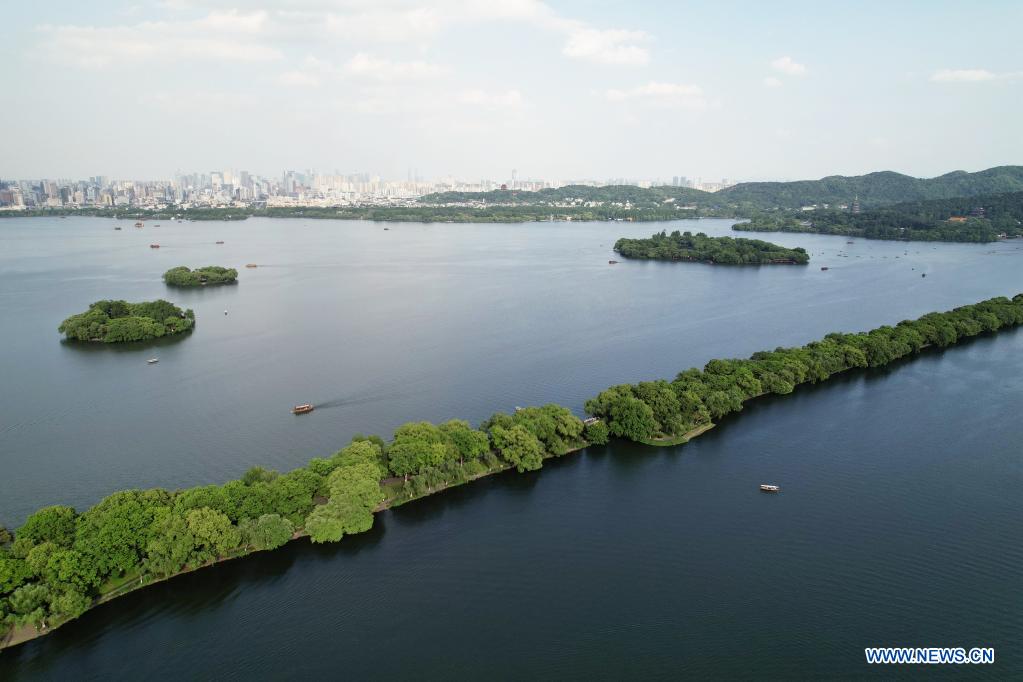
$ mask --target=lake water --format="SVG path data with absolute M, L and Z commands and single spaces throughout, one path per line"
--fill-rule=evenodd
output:
M 105 605 L 49 636 L 0 654 L 0 677 L 294 678 L 307 676 L 552 678 L 896 676 L 939 672 L 865 666 L 863 647 L 885 645 L 996 646 L 997 663 L 968 673 L 996 678 L 1023 674 L 1023 462 L 1023 332 L 1006 332 L 876 372 L 856 374 L 758 403 L 687 446 L 659 450 L 618 442 L 547 464 L 539 474 L 499 476 L 378 516 L 373 531 L 327 547 L 295 542 L 287 548 L 197 572 Z M 225 482 L 255 463 L 284 470 L 339 449 L 356 431 L 383 434 L 409 420 L 484 419 L 495 411 L 555 400 L 580 412 L 584 400 L 612 383 L 664 377 L 708 360 L 806 342 L 832 331 L 857 331 L 1023 289 L 1023 242 L 988 245 L 905 244 L 794 234 L 747 235 L 809 250 L 812 265 L 747 268 L 631 261 L 609 266 L 614 239 L 667 228 L 729 234 L 731 221 L 705 220 L 665 224 L 579 223 L 509 225 L 393 224 L 300 220 L 152 224 L 138 231 L 125 221 L 68 218 L 0 220 L 0 308 L 5 330 L 0 365 L 0 521 L 13 528 L 39 506 L 62 503 L 84 508 L 116 489 Z M 136 347 L 99 348 L 61 342 L 55 326 L 99 298 L 152 299 L 158 296 L 195 310 L 198 325 L 191 335 Z M 169 290 L 159 277 L 170 266 L 237 266 L 239 285 L 191 291 Z M 322 405 L 312 415 L 293 417 L 289 406 L 306 401 Z M 784 486 L 778 497 L 758 494 L 761 481 Z

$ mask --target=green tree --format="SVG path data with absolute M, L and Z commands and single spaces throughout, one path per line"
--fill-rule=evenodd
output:
M 540 441 L 522 425 L 516 425 L 509 428 L 498 426 L 493 427 L 491 434 L 495 446 L 500 452 L 502 457 L 517 468 L 518 472 L 522 473 L 528 470 L 537 470 L 542 467 L 544 448 Z
M 239 525 L 239 530 L 241 534 L 243 544 L 261 550 L 267 550 L 274 549 L 286 543 L 291 539 L 294 532 L 294 526 L 288 519 L 276 514 L 265 514 L 256 519 L 245 519 Z
M 42 508 L 27 518 L 25 523 L 17 532 L 18 537 L 30 538 L 34 543 L 50 542 L 62 547 L 70 547 L 75 537 L 75 524 L 77 516 L 76 512 L 72 507 L 64 506 L 52 506 Z
M 155 524 L 152 535 L 146 547 L 146 554 L 144 565 L 146 571 L 157 576 L 166 577 L 181 571 L 192 557 L 196 544 L 196 540 L 184 516 L 175 512 L 163 515 Z M 199 509 L 192 509 L 185 513 L 199 512 Z
M 221 512 L 206 508 L 200 508 L 188 512 L 186 516 L 187 528 L 195 540 L 195 545 L 191 553 L 189 561 L 197 565 L 207 563 L 227 554 L 231 550 L 237 548 L 241 542 L 241 537 L 238 528 L 232 524 L 230 518 Z
M 468 421 L 453 419 L 439 425 L 441 431 L 457 453 L 460 464 L 467 460 L 477 460 L 489 451 L 490 447 L 489 440 L 486 433 L 471 428 Z
M 590 422 L 585 427 L 585 436 L 587 441 L 592 444 L 597 445 L 605 444 L 609 441 L 610 433 L 606 424 L 602 421 Z

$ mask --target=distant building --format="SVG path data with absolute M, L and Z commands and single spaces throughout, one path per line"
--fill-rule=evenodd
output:
M 851 211 L 854 214 L 859 214 L 861 209 L 860 208 L 860 204 L 858 198 L 858 194 L 854 196 L 854 200 L 852 204 Z

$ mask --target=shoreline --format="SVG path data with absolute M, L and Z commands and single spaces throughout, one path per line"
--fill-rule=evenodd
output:
M 192 573 L 230 561 L 244 558 L 255 554 L 274 550 L 253 549 L 248 551 L 222 557 L 196 567 L 183 570 L 166 577 L 154 579 L 135 585 L 136 576 L 133 576 L 96 599 L 84 613 L 77 617 L 50 624 L 46 629 L 38 630 L 30 625 L 14 626 L 0 641 L 0 651 L 18 646 L 51 633 L 66 624 L 83 617 L 93 609 L 121 597 L 157 584 L 171 580 L 179 576 Z M 463 481 L 444 485 L 436 488 L 424 495 L 403 500 L 396 496 L 390 496 L 373 510 L 374 514 L 438 494 L 450 489 L 469 484 L 484 478 L 515 470 L 514 465 L 509 465 L 479 474 Z M 648 445 L 664 447 L 671 445 L 681 445 L 713 428 L 714 423 L 704 425 L 675 438 L 685 438 L 680 443 L 651 443 Z M 545 455 L 544 460 L 560 458 L 579 453 L 593 444 L 587 443 L 571 448 L 561 455 Z M 308 533 L 303 530 L 296 532 L 286 544 L 308 537 Z
M 755 354 L 748 360 L 719 360 L 709 362 L 704 370 L 693 368 L 679 374 L 675 381 L 682 385 L 673 389 L 665 381 L 611 387 L 586 403 L 586 412 L 603 424 L 589 436 L 605 444 L 610 430 L 620 439 L 654 447 L 679 446 L 714 428 L 716 423 L 766 395 L 787 396 L 804 384 L 814 385 L 853 369 L 865 370 L 896 366 L 938 347 L 944 349 L 997 333 L 999 329 L 1014 330 L 1023 325 L 1023 293 L 1010 298 L 1002 296 L 972 304 L 855 334 L 833 334 L 819 342 Z M 379 470 L 364 476 L 361 485 L 376 486 L 361 511 L 370 521 L 323 532 L 323 517 L 329 518 L 331 500 L 313 494 L 312 509 L 321 510 L 311 534 L 303 527 L 275 548 L 310 534 L 318 542 L 336 542 L 345 534 L 359 533 L 372 527 L 372 515 L 506 470 L 539 470 L 544 460 L 580 452 L 594 443 L 585 439 L 581 431 L 565 431 L 575 439 L 567 444 L 559 440 L 548 444 L 519 424 L 511 427 L 532 438 L 532 453 L 541 455 L 539 461 L 524 460 L 531 452 L 520 450 L 509 457 L 498 457 L 507 443 L 498 416 L 510 421 L 513 417 L 498 412 L 483 432 L 490 447 L 485 470 L 469 475 L 464 469 L 432 470 L 443 475 L 417 479 L 414 486 L 407 486 L 409 472 L 426 477 L 427 465 L 407 466 L 401 459 L 387 470 L 398 476 L 379 478 Z M 263 550 L 239 545 L 237 537 L 224 546 L 225 554 L 198 566 L 176 564 L 181 569 L 165 577 L 152 576 L 141 559 L 126 565 L 118 576 L 109 570 L 98 575 L 107 579 L 94 590 L 95 596 L 81 614 L 66 616 L 57 609 L 8 630 L 0 641 L 0 651 L 49 633 L 97 606 L 152 584 Z M 699 407 L 676 408 L 672 414 L 688 423 L 705 422 L 679 435 L 658 435 L 660 426 L 649 404 L 632 390 L 681 392 L 686 401 Z M 552 408 L 555 414 L 584 424 L 565 407 L 553 403 L 537 410 L 537 414 L 550 415 L 542 409 Z M 625 402 L 627 422 L 619 421 L 615 409 Z M 648 416 L 635 418 L 636 405 L 645 406 Z M 695 391 L 710 391 L 707 406 Z M 425 422 L 408 426 L 438 429 Z M 743 382 L 743 371 L 757 383 Z M 345 495 L 345 490 L 331 488 L 331 494 Z M 258 477 L 266 471 L 256 467 Z

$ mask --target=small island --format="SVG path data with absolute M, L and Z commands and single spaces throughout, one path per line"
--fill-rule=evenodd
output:
M 238 273 L 236 269 L 217 266 L 209 266 L 193 269 L 183 266 L 179 266 L 166 271 L 163 276 L 164 281 L 167 285 L 181 287 L 197 287 L 210 285 L 233 284 L 237 282 Z
M 161 299 L 152 302 L 129 303 L 123 300 L 104 300 L 93 303 L 86 312 L 73 315 L 64 320 L 57 329 L 70 340 L 91 342 L 118 343 L 149 340 L 188 331 L 194 327 L 194 313 L 191 309 L 185 310 Z
M 680 232 L 676 230 L 668 235 L 664 230 L 646 239 L 619 238 L 614 246 L 614 250 L 626 258 L 698 262 L 734 265 L 786 264 L 807 264 L 810 256 L 800 247 L 790 249 L 768 242 L 751 239 L 724 237 L 710 237 L 703 233 Z

